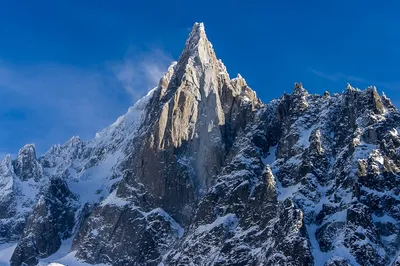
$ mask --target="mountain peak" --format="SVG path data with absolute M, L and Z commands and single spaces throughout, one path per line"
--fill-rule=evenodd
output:
M 18 158 L 22 157 L 29 156 L 36 159 L 36 152 L 35 145 L 33 144 L 26 144 L 20 149 L 18 154 Z
M 200 32 L 204 33 L 205 35 L 204 23 L 200 22 L 195 22 L 192 28 L 192 33 L 193 31 Z
M 185 61 L 191 57 L 197 57 L 204 62 L 209 60 L 207 59 L 211 56 L 215 57 L 215 54 L 212 48 L 212 44 L 209 41 L 206 35 L 204 25 L 203 23 L 198 23 L 196 22 L 193 26 L 185 45 L 184 49 L 180 57 L 179 62 Z
M 186 43 L 186 47 L 187 46 L 191 44 L 194 45 L 198 44 L 200 40 L 204 40 L 208 41 L 205 31 L 204 25 L 205 24 L 196 22 L 193 26 Z
M 38 181 L 40 179 L 42 170 L 40 165 L 36 157 L 36 150 L 34 144 L 28 144 L 21 148 L 19 152 L 14 166 L 16 174 L 20 176 L 21 180 L 24 181 L 34 178 L 35 181 Z
M 307 90 L 303 87 L 302 83 L 298 82 L 295 82 L 292 94 L 295 95 L 306 95 L 308 94 Z

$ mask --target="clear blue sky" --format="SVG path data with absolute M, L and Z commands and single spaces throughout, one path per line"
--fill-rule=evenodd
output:
M 120 115 L 139 97 L 152 87 L 171 61 L 178 58 L 193 22 L 204 22 L 207 34 L 214 46 L 218 57 L 222 59 L 232 78 L 239 72 L 265 102 L 291 91 L 295 81 L 301 81 L 311 93 L 338 92 L 343 90 L 347 82 L 361 89 L 373 84 L 386 93 L 399 107 L 400 99 L 400 15 L 400 2 L 395 1 L 149 1 L 0 1 L 0 153 L 16 153 L 24 143 L 35 143 L 41 154 L 53 143 L 63 143 L 73 135 L 78 135 L 85 139 L 91 138 L 97 131 L 111 123 Z

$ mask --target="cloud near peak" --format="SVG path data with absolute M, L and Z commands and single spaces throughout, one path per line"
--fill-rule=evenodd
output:
M 112 63 L 111 67 L 117 78 L 121 83 L 126 93 L 128 93 L 132 98 L 135 101 L 144 94 L 154 87 L 157 86 L 160 79 L 166 71 L 168 67 L 172 62 L 172 57 L 160 50 L 156 49 L 148 52 L 144 52 L 137 54 L 130 51 L 126 54 L 122 62 Z
M 94 136 L 96 132 L 113 123 L 115 119 L 125 112 L 137 100 L 158 84 L 159 80 L 167 69 L 172 60 L 160 50 L 153 50 L 149 52 L 127 53 L 121 62 L 106 62 L 100 67 L 86 68 L 52 63 L 29 65 L 18 65 L 0 60 L 0 125 L 2 129 L 0 133 L 0 153 L 15 153 L 25 143 L 36 143 L 38 150 L 38 155 L 47 150 L 52 144 L 63 143 L 74 135 L 79 135 L 84 139 L 88 139 Z

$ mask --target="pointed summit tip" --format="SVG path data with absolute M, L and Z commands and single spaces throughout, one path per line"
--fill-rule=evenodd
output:
M 308 94 L 307 90 L 304 88 L 301 82 L 295 82 L 292 94 L 295 95 L 299 95 Z
M 192 28 L 192 31 L 197 30 L 195 31 L 201 32 L 199 31 L 205 32 L 204 25 L 205 24 L 201 22 L 199 23 L 200 22 L 195 22 Z
M 303 87 L 302 83 L 300 82 L 295 82 L 294 87 L 294 89 L 302 89 Z
M 236 77 L 231 80 L 232 82 L 235 81 L 240 81 L 238 80 L 243 81 L 245 82 L 245 79 L 241 76 L 242 75 L 238 73 Z
M 185 50 L 193 50 L 202 40 L 207 43 L 209 43 L 208 42 L 205 31 L 204 25 L 205 24 L 196 22 L 193 26 L 185 45 Z
M 36 158 L 36 149 L 34 144 L 25 144 L 19 151 L 18 155 L 21 156 L 19 155 L 28 154 L 26 153 L 33 154 Z
M 205 33 L 204 24 L 195 22 L 193 26 L 188 38 L 187 39 L 183 51 L 180 56 L 178 62 L 178 67 L 185 66 L 190 58 L 198 57 L 199 60 L 204 63 L 208 62 L 208 63 L 212 61 L 214 64 L 218 64 L 216 56 L 211 43 L 209 41 Z
M 346 91 L 354 91 L 355 89 L 356 88 L 352 87 L 350 83 L 347 83 L 346 86 Z
M 197 39 L 206 38 L 205 27 L 204 28 L 204 23 L 201 23 L 195 22 L 193 26 L 189 36 L 189 40 L 188 41 L 191 39 Z
M 206 38 L 205 27 L 204 28 L 204 23 L 195 22 L 191 30 L 191 32 L 189 38 L 189 39 L 195 37 L 202 38 Z

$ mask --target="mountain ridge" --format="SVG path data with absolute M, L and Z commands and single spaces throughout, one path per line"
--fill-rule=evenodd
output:
M 399 187 L 400 157 L 400 113 L 385 95 L 380 96 L 374 86 L 361 91 L 348 85 L 342 94 L 308 94 L 301 83 L 295 83 L 292 94 L 283 94 L 280 98 L 264 104 L 241 76 L 231 79 L 222 61 L 218 60 L 207 37 L 202 23 L 195 23 L 178 61 L 172 63 L 158 85 L 111 125 L 98 133 L 94 139 L 85 142 L 74 136 L 63 145 L 56 145 L 38 159 L 33 145 L 25 145 L 13 161 L 9 155 L 0 163 L 0 244 L 15 245 L 10 261 L 10 265 L 38 265 L 56 261 L 70 265 L 97 264 L 125 265 L 399 265 L 400 235 Z

